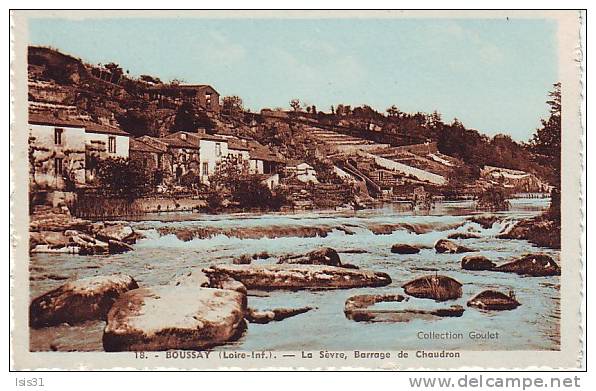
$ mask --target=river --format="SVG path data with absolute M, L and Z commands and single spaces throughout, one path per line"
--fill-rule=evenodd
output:
M 460 266 L 462 254 L 437 254 L 432 247 L 436 241 L 454 232 L 477 232 L 481 238 L 460 241 L 499 264 L 529 252 L 546 253 L 559 262 L 559 251 L 537 247 L 525 241 L 496 239 L 495 235 L 506 225 L 523 218 L 535 216 L 548 207 L 549 199 L 512 199 L 510 211 L 497 213 L 504 218 L 488 230 L 466 219 L 475 212 L 472 202 L 445 202 L 426 213 L 414 213 L 408 207 L 397 204 L 378 209 L 353 212 L 323 212 L 215 215 L 191 213 L 149 215 L 130 224 L 147 235 L 135 244 L 133 252 L 108 256 L 83 256 L 63 254 L 32 254 L 30 261 L 30 294 L 33 298 L 72 279 L 116 273 L 131 274 L 141 286 L 164 284 L 191 267 L 230 262 L 240 255 L 267 252 L 272 258 L 252 262 L 274 262 L 278 255 L 301 254 L 322 246 L 332 247 L 339 252 L 342 262 L 389 274 L 394 281 L 387 287 L 324 291 L 297 291 L 249 292 L 248 305 L 259 309 L 312 306 L 315 310 L 278 322 L 251 324 L 239 340 L 214 349 L 243 350 L 407 350 L 430 349 L 495 350 L 560 350 L 560 277 L 524 277 L 507 273 L 462 270 Z M 346 299 L 354 295 L 368 293 L 403 293 L 402 285 L 415 278 L 436 272 L 452 277 L 463 284 L 463 297 L 447 304 L 459 304 L 467 308 L 461 318 L 417 319 L 400 323 L 378 323 L 356 322 L 345 318 L 343 310 Z M 61 326 L 30 330 L 30 348 L 35 351 L 52 349 L 86 351 L 102 350 L 101 339 L 104 322 L 88 322 L 75 326 Z M 244 239 L 222 235 L 183 242 L 173 234 L 161 236 L 157 230 L 163 227 L 256 228 L 269 226 L 292 227 L 324 227 L 332 229 L 326 237 L 295 237 Z M 521 306 L 512 311 L 486 312 L 467 307 L 465 302 L 484 289 L 496 289 L 503 292 L 514 291 Z M 440 305 L 431 300 L 411 298 L 405 303 L 386 303 L 383 307 L 429 308 Z M 419 234 L 403 228 L 388 234 L 373 234 L 371 226 L 405 223 L 417 228 Z M 425 246 L 417 255 L 392 254 L 390 248 L 395 242 Z M 487 333 L 498 333 L 498 338 L 488 339 L 470 338 L 470 332 Z M 464 336 L 459 338 L 428 338 L 431 332 Z

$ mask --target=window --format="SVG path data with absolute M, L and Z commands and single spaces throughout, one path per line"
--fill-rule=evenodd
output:
M 108 152 L 111 153 L 115 153 L 116 151 L 116 137 L 114 136 L 110 136 L 108 140 Z
M 204 162 L 203 161 L 202 166 L 203 175 L 208 175 L 208 162 Z
M 208 92 L 205 95 L 206 103 L 209 107 L 211 104 L 211 94 L 212 93 Z
M 62 143 L 62 139 L 63 129 L 61 128 L 54 128 L 54 132 L 55 142 L 56 145 L 61 145 Z
M 55 176 L 61 176 L 63 173 L 63 158 L 55 158 L 54 160 L 54 164 Z
M 216 156 L 218 156 L 218 157 L 222 155 L 221 149 L 221 145 L 220 143 L 216 143 Z

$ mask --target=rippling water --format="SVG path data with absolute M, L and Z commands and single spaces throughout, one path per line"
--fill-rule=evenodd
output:
M 271 292 L 249 292 L 249 306 L 260 309 L 311 306 L 318 309 L 282 321 L 265 324 L 251 324 L 239 340 L 216 349 L 253 350 L 380 350 L 425 349 L 556 350 L 560 349 L 559 332 L 559 277 L 522 277 L 515 274 L 462 270 L 460 266 L 461 254 L 436 254 L 432 247 L 436 241 L 454 232 L 477 232 L 481 238 L 457 241 L 475 249 L 497 263 L 504 262 L 528 252 L 546 252 L 558 261 L 559 251 L 536 247 L 524 241 L 495 239 L 495 235 L 506 225 L 520 219 L 537 215 L 548 206 L 548 199 L 513 199 L 511 211 L 500 213 L 505 219 L 488 230 L 466 220 L 475 213 L 470 202 L 442 203 L 428 214 L 414 214 L 407 206 L 393 205 L 379 209 L 345 213 L 317 212 L 288 215 L 280 214 L 236 214 L 232 215 L 166 214 L 146 216 L 144 220 L 132 222 L 133 227 L 143 230 L 147 238 L 138 241 L 133 252 L 107 256 L 81 256 L 62 254 L 35 254 L 31 256 L 31 298 L 63 284 L 65 280 L 120 272 L 132 275 L 141 286 L 164 284 L 190 267 L 231 262 L 234 257 L 266 251 L 273 257 L 268 261 L 257 260 L 253 262 L 271 262 L 278 256 L 291 253 L 301 254 L 321 246 L 332 247 L 340 253 L 342 262 L 355 264 L 361 268 L 387 272 L 394 282 L 386 287 L 327 291 Z M 513 290 L 522 305 L 513 311 L 485 312 L 467 307 L 462 317 L 433 320 L 418 319 L 403 323 L 376 323 L 356 322 L 346 319 L 343 312 L 344 302 L 350 296 L 366 293 L 403 293 L 401 285 L 410 280 L 436 271 L 454 278 L 463 283 L 463 297 L 442 305 L 460 304 L 464 306 L 470 298 L 485 289 Z M 332 227 L 332 231 L 325 237 L 302 238 L 298 237 L 243 239 L 221 235 L 208 239 L 197 239 L 187 242 L 180 241 L 173 235 L 160 236 L 157 229 L 161 227 L 181 227 L 252 228 L 272 226 Z M 89 322 L 72 327 L 64 325 L 31 331 L 31 350 L 102 350 L 101 339 L 104 322 Z M 417 234 L 402 228 L 388 235 L 375 235 L 369 228 L 380 225 L 407 223 L 426 233 Z M 395 242 L 425 246 L 419 253 L 414 255 L 391 254 L 390 249 Z M 463 333 L 462 339 L 420 339 L 421 333 L 431 332 Z M 438 305 L 431 300 L 410 298 L 407 308 L 426 308 Z M 467 337 L 470 331 L 499 333 L 499 339 L 477 340 Z M 346 234 L 342 229 L 353 231 L 352 235 Z

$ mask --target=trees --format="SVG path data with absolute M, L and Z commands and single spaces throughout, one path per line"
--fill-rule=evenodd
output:
M 561 83 L 558 82 L 553 85 L 553 90 L 549 92 L 549 98 L 546 102 L 549 106 L 549 110 L 550 114 L 547 120 L 541 120 L 541 126 L 533 136 L 529 143 L 528 148 L 534 155 L 536 162 L 550 168 L 551 172 L 547 179 L 553 187 L 551 194 L 551 205 L 547 217 L 560 222 L 560 200 L 561 178 Z
M 101 188 L 108 193 L 112 195 L 134 198 L 138 197 L 152 190 L 151 184 L 154 182 L 152 175 L 143 165 L 141 161 L 118 158 L 108 158 L 99 161 L 97 167 L 97 177 Z
M 299 99 L 292 99 L 289 103 L 294 112 L 300 112 L 302 107 L 301 108 L 301 103 Z
M 538 163 L 552 168 L 552 175 L 548 178 L 550 183 L 560 189 L 561 146 L 561 82 L 553 84 L 553 90 L 549 92 L 549 98 L 546 103 L 549 105 L 550 113 L 548 120 L 541 119 L 541 127 L 537 129 L 529 143 L 529 150 L 535 155 L 535 159 Z
M 396 117 L 398 116 L 400 112 L 397 106 L 395 105 L 393 105 L 386 109 L 386 111 L 389 117 Z
M 233 117 L 238 117 L 244 112 L 244 108 L 242 99 L 238 96 L 225 96 L 222 101 L 222 113 L 229 115 Z

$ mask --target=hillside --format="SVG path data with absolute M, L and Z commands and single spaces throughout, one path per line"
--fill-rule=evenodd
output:
M 182 91 L 177 81 L 166 83 L 150 75 L 132 77 L 116 63 L 91 65 L 80 59 L 47 47 L 29 47 L 29 96 L 32 111 L 51 108 L 80 113 L 100 122 L 112 122 L 134 136 L 150 135 L 160 137 L 178 130 L 193 130 L 203 128 L 212 133 L 226 133 L 254 139 L 290 159 L 303 159 L 317 165 L 317 158 L 326 158 L 314 147 L 331 143 L 363 145 L 372 143 L 377 159 L 386 159 L 437 175 L 449 182 L 457 184 L 472 183 L 479 178 L 480 171 L 485 165 L 525 171 L 547 179 L 552 178 L 552 169 L 547 165 L 537 163 L 527 147 L 512 140 L 509 136 L 501 135 L 490 138 L 473 129 L 468 129 L 460 122 L 445 123 L 439 113 L 404 113 L 394 106 L 385 113 L 380 113 L 367 106 L 353 108 L 340 104 L 332 108 L 331 113 L 320 112 L 314 107 L 303 107 L 294 104 L 294 111 L 264 110 L 259 113 L 251 113 L 244 110 L 239 97 L 234 109 L 226 110 L 226 99 L 223 113 L 215 113 L 184 101 L 184 96 L 175 94 L 155 94 L 156 89 Z M 422 155 L 394 148 L 408 145 L 432 143 L 438 147 L 436 152 Z M 436 179 L 435 183 L 443 183 L 442 179 Z

